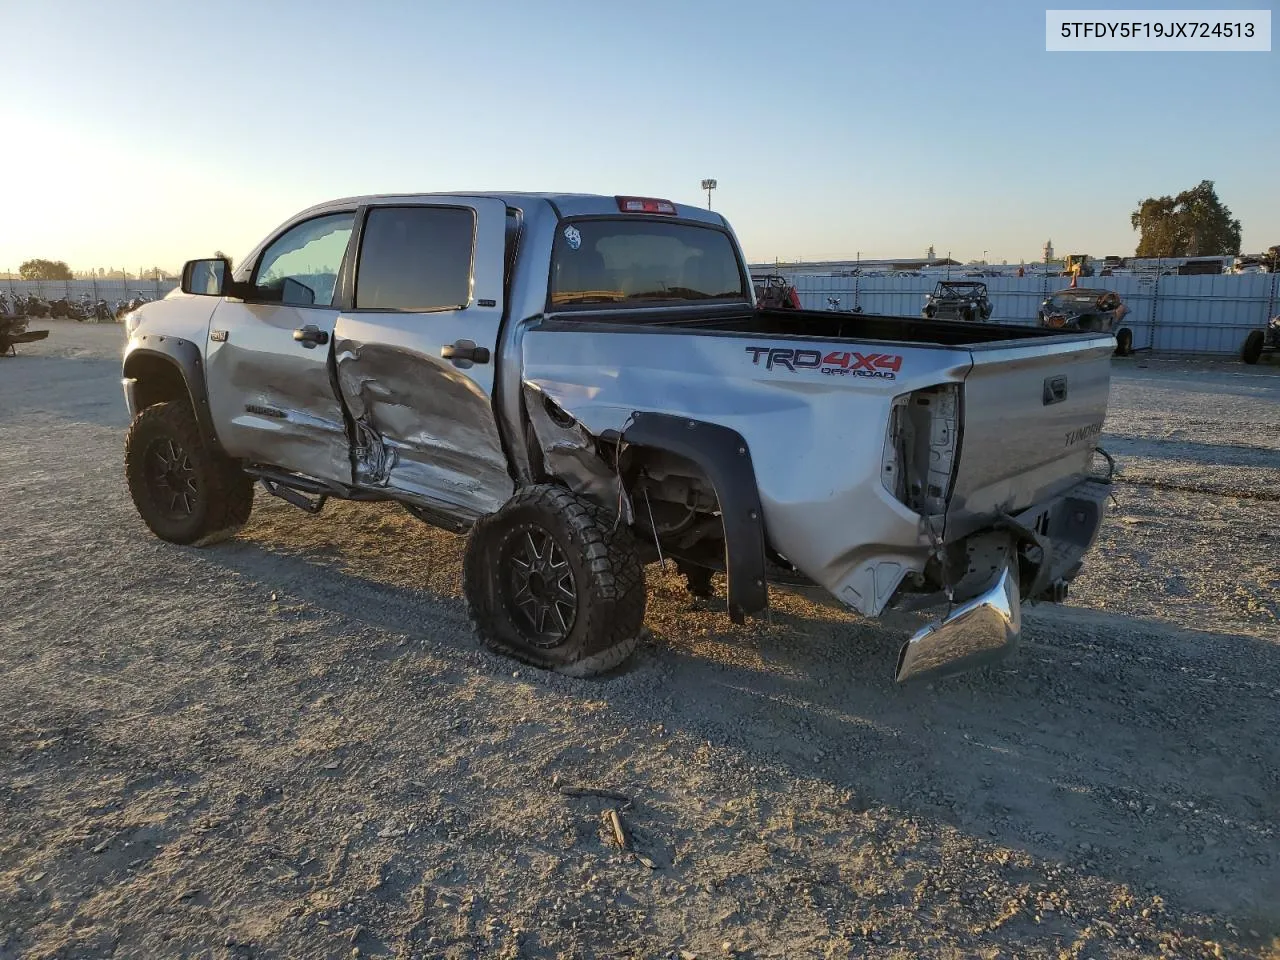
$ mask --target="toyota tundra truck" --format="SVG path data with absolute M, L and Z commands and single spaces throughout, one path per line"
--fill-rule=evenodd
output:
M 695 595 L 713 595 L 722 572 L 727 614 L 735 624 L 767 612 L 770 587 L 816 586 L 867 618 L 893 608 L 938 614 L 904 642 L 894 668 L 898 681 L 940 676 L 999 660 L 1017 648 L 1024 601 L 1062 601 L 1103 521 L 1111 476 L 1096 445 L 1106 415 L 1113 337 L 1109 334 L 757 306 L 746 259 L 727 221 L 715 212 L 648 197 L 470 192 L 358 197 L 316 205 L 282 224 L 235 268 L 221 258 L 188 261 L 179 292 L 129 314 L 122 383 L 132 422 L 125 441 L 126 483 L 142 519 L 157 537 L 176 544 L 209 544 L 231 535 L 249 519 L 256 485 L 314 515 L 330 500 L 393 501 L 425 523 L 467 535 L 462 590 L 480 640 L 530 664 L 582 677 L 614 669 L 635 649 L 645 616 L 645 563 L 675 563 Z

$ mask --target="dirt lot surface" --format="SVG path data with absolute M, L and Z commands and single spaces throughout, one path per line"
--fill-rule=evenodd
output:
M 251 522 L 237 539 L 203 550 L 157 542 L 138 521 L 121 477 L 124 412 L 118 381 L 119 328 L 52 322 L 53 335 L 0 367 L 0 958 L 107 957 L 1045 957 L 1280 957 L 1280 369 L 1151 359 L 1118 361 L 1104 444 L 1121 462 L 1116 509 L 1069 606 L 1030 608 L 1024 650 L 1003 668 L 917 688 L 897 688 L 889 679 L 898 642 L 920 621 L 904 614 L 876 624 L 776 591 L 772 622 L 735 631 L 721 611 L 692 609 L 674 575 L 650 569 L 650 640 L 622 675 L 584 682 L 535 672 L 477 649 L 458 598 L 460 539 L 428 529 L 398 509 L 339 504 L 312 518 L 260 493 Z M 608 807 L 620 810 L 633 852 L 614 848 L 601 821 Z M 565 796 L 562 786 L 606 787 L 630 799 Z

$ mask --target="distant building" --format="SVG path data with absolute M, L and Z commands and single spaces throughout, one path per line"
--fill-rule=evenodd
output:
M 1044 244 L 1043 251 L 1043 262 L 1047 264 L 1055 261 L 1054 250 L 1051 239 Z

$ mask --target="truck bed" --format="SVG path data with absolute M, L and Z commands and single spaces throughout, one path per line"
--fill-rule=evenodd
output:
M 695 319 L 674 319 L 663 322 L 667 324 L 773 337 L 786 336 L 810 337 L 826 340 L 862 340 L 948 346 L 970 346 L 975 344 L 1063 336 L 1061 332 L 1038 327 L 981 322 L 927 320 L 919 317 L 863 314 L 810 310 L 759 310 L 720 317 L 708 317 L 706 313 Z M 656 322 L 645 319 L 646 324 Z
M 879 612 L 897 581 L 868 567 L 892 554 L 896 575 L 921 568 L 931 546 L 920 526 L 921 511 L 945 515 L 944 541 L 951 542 L 990 528 L 997 519 L 1048 502 L 1088 477 L 1106 410 L 1113 339 L 1106 334 L 1065 334 L 1043 328 L 816 311 L 745 311 L 740 308 L 715 311 L 617 311 L 611 317 L 559 314 L 541 320 L 524 334 L 523 381 L 579 421 L 589 433 L 622 432 L 634 410 L 651 411 L 724 425 L 740 433 L 750 450 L 772 546 L 811 579 L 871 616 Z M 921 504 L 909 508 L 882 481 L 887 455 L 912 488 L 942 500 L 942 508 Z M 892 425 L 896 416 L 909 418 L 924 448 L 895 456 Z M 941 483 L 919 471 L 940 463 Z

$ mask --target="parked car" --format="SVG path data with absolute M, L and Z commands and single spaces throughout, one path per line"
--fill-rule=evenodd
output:
M 1264 353 L 1280 351 L 1280 315 L 1271 318 L 1263 330 L 1252 330 L 1246 337 L 1241 350 L 1241 360 L 1247 364 L 1256 364 Z
M 1127 356 L 1133 352 L 1133 334 L 1130 328 L 1118 325 L 1129 310 L 1117 293 L 1107 290 L 1079 287 L 1069 287 L 1058 291 L 1042 302 L 1038 315 L 1040 325 L 1048 329 L 1095 332 L 1114 334 L 1116 343 L 1115 352 L 1117 356 Z
M 988 296 L 988 288 L 984 282 L 943 280 L 937 282 L 933 292 L 927 295 L 921 315 L 927 319 L 952 320 L 961 320 L 969 322 L 987 321 L 991 316 L 993 308 Z
M 125 443 L 126 483 L 142 520 L 162 540 L 186 544 L 225 538 L 250 517 L 255 479 L 270 493 L 314 514 L 330 499 L 394 501 L 427 523 L 468 534 L 462 575 L 469 615 L 484 643 L 522 660 L 578 676 L 609 670 L 635 649 L 646 607 L 644 563 L 671 559 L 701 595 L 725 572 L 728 616 L 735 622 L 767 612 L 770 583 L 819 585 L 851 609 L 873 617 L 890 608 L 941 609 L 940 618 L 905 641 L 895 665 L 898 681 L 935 676 L 998 660 L 1017 647 L 1023 599 L 1063 600 L 1105 516 L 1111 478 L 1094 470 L 1096 446 L 1108 404 L 1110 335 L 794 309 L 757 309 L 745 258 L 728 223 L 717 213 L 654 198 L 540 194 L 426 194 L 343 199 L 308 209 L 283 224 L 234 270 L 220 257 L 187 262 L 180 293 L 129 313 L 122 373 L 131 422 Z

